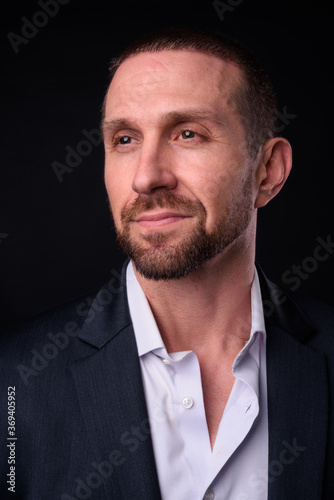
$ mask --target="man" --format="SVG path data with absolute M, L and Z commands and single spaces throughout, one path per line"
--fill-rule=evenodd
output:
M 267 204 L 280 190 L 291 171 L 291 147 L 286 139 L 276 136 L 274 92 L 266 75 L 252 56 L 236 42 L 206 32 L 177 29 L 154 35 L 134 44 L 112 63 L 111 82 L 104 102 L 102 126 L 106 151 L 105 180 L 118 239 L 130 260 L 93 299 L 83 299 L 5 333 L 2 345 L 3 450 L 7 451 L 3 460 L 1 494 L 26 499 L 205 499 L 258 500 L 333 499 L 333 394 L 334 374 L 333 309 L 305 298 L 284 293 L 254 267 L 257 209 Z

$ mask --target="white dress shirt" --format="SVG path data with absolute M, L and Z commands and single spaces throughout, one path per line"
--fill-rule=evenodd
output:
M 211 448 L 205 412 L 199 363 L 195 353 L 191 351 L 172 353 L 167 352 L 148 302 L 137 280 L 130 261 L 127 270 L 127 294 L 139 355 L 158 477 L 163 500 L 266 500 L 268 488 L 268 441 L 265 328 L 260 287 L 256 269 L 251 290 L 252 324 L 249 340 L 235 358 L 232 369 L 235 380 L 220 423 L 213 450 Z

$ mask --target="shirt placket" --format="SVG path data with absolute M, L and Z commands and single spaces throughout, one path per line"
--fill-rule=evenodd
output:
M 197 357 L 194 353 L 190 353 L 180 361 L 174 363 L 173 367 L 175 371 L 174 382 L 175 391 L 173 396 L 175 405 L 178 424 L 184 445 L 184 454 L 190 470 L 196 498 L 200 498 L 200 494 L 207 475 L 207 466 L 210 462 L 211 450 L 210 442 L 206 419 L 202 388 L 200 369 Z

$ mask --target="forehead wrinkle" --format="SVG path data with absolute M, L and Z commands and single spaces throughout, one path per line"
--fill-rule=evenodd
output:
M 115 74 L 110 86 L 112 89 L 112 84 L 116 82 L 116 88 L 126 88 L 132 92 L 139 91 L 140 94 L 148 88 L 151 93 L 152 91 L 152 87 L 160 85 L 168 78 L 169 71 L 167 66 L 153 59 L 154 65 L 152 65 L 152 60 L 150 60 L 146 67 L 129 67 L 122 68 L 122 64 Z M 129 74 L 129 69 L 131 70 Z
M 189 122 L 201 120 L 207 120 L 221 126 L 226 126 L 226 123 L 219 113 L 215 111 L 210 110 L 188 109 L 183 110 L 175 110 L 162 113 L 158 118 L 163 124 L 176 123 Z M 117 128 L 132 128 L 137 126 L 135 121 L 131 118 L 121 117 L 119 118 L 109 119 L 105 119 L 102 125 L 102 129 L 104 133 Z

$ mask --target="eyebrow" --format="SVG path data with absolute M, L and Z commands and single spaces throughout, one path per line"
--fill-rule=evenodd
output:
M 109 120 L 104 119 L 101 125 L 101 128 L 103 135 L 112 130 L 122 128 L 133 128 L 134 124 L 134 123 L 127 119 L 123 118 L 118 118 Z
M 162 114 L 160 118 L 163 122 L 170 123 L 170 122 L 174 123 L 189 122 L 199 120 L 206 120 L 211 121 L 217 124 L 222 126 L 226 125 L 226 124 L 217 113 L 210 110 L 187 110 L 183 111 L 173 111 Z M 105 119 L 102 123 L 101 127 L 103 134 L 105 134 L 110 131 L 121 128 L 127 128 L 131 129 L 136 127 L 135 123 L 131 119 L 123 118 L 117 118 L 113 119 Z

